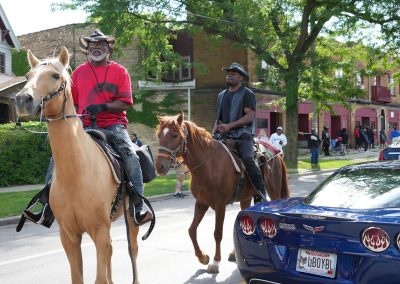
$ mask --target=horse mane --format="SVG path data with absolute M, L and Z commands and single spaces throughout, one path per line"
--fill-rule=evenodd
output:
M 194 122 L 188 121 L 184 121 L 184 123 L 188 131 L 188 135 L 187 139 L 194 145 L 199 147 L 200 148 L 208 148 L 213 145 L 213 139 L 210 133 L 204 128 L 197 126 Z
M 187 138 L 188 142 L 200 148 L 207 148 L 213 145 L 213 140 L 211 134 L 205 129 L 196 125 L 196 124 L 190 121 L 185 120 L 181 123 L 187 128 Z M 170 127 L 174 129 L 179 133 L 182 138 L 186 136 L 184 129 L 178 122 L 178 115 L 173 116 L 165 116 L 159 117 L 159 124 L 156 128 L 156 135 L 158 136 L 162 129 L 166 127 Z

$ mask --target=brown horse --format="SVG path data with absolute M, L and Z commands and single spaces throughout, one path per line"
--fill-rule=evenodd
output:
M 221 143 L 213 139 L 210 133 L 191 122 L 183 120 L 183 113 L 175 116 L 158 116 L 159 124 L 156 131 L 159 141 L 159 148 L 156 165 L 158 174 L 165 175 L 176 163 L 176 157 L 182 157 L 190 171 L 192 177 L 190 185 L 190 190 L 196 200 L 193 221 L 188 231 L 195 250 L 195 254 L 200 262 L 206 266 L 209 262 L 209 256 L 201 250 L 197 241 L 197 229 L 209 207 L 216 211 L 214 235 L 216 248 L 213 264 L 208 265 L 207 273 L 218 273 L 221 256 L 220 244 L 222 239 L 224 218 L 226 205 L 234 201 L 239 201 L 242 209 L 249 207 L 256 191 L 247 177 L 243 189 L 237 197 L 234 193 L 239 174 L 236 170 L 230 156 Z M 272 199 L 285 198 L 289 197 L 289 192 L 287 180 L 287 169 L 282 159 L 279 155 L 272 158 L 264 168 L 264 177 L 268 194 Z
M 118 186 L 106 157 L 84 129 L 74 107 L 71 91 L 70 77 L 68 73 L 69 63 L 69 54 L 67 48 L 63 46 L 58 57 L 41 61 L 28 50 L 28 60 L 32 69 L 27 73 L 27 83 L 21 91 L 15 97 L 17 116 L 29 118 L 39 115 L 45 117 L 48 124 L 48 133 L 52 152 L 54 159 L 54 167 L 53 178 L 50 191 L 50 204 L 60 229 L 60 237 L 70 265 L 72 283 L 83 283 L 83 263 L 81 249 L 82 235 L 87 232 L 95 244 L 97 259 L 97 268 L 96 283 L 112 283 L 111 270 L 111 262 L 112 250 L 110 230 L 111 223 L 123 214 L 129 203 L 126 195 L 125 206 L 119 207 L 112 220 L 110 220 L 111 205 Z M 137 238 L 139 229 L 128 216 L 127 220 L 128 239 L 133 271 L 133 283 L 138 283 L 136 261 L 138 250 Z

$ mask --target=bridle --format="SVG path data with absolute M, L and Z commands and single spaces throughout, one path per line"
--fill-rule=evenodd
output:
M 59 88 L 57 90 L 42 98 L 42 101 L 40 105 L 41 108 L 40 119 L 41 122 L 43 118 L 43 114 L 44 104 L 62 93 L 64 98 L 63 97 L 62 112 L 62 116 L 55 118 L 47 118 L 46 116 L 45 121 L 48 122 L 63 119 L 67 120 L 69 118 L 75 118 L 79 116 L 77 114 L 67 115 L 65 113 L 65 107 L 67 99 L 66 92 L 66 81 L 64 80 L 61 84 Z
M 186 126 L 184 124 L 183 129 L 184 135 L 185 136 L 181 137 L 180 142 L 177 148 L 173 149 L 171 149 L 167 147 L 162 146 L 158 146 L 158 150 L 157 157 L 163 157 L 171 160 L 172 162 L 170 168 L 171 169 L 175 169 L 180 166 L 183 162 L 178 163 L 176 159 L 177 159 L 178 156 L 182 156 L 186 154 L 187 146 L 187 141 L 188 131 Z M 164 151 L 168 153 L 161 152 L 159 151 Z
M 39 121 L 41 122 L 46 121 L 47 123 L 53 121 L 63 119 L 67 120 L 69 118 L 76 118 L 80 116 L 77 114 L 66 115 L 65 112 L 65 107 L 67 99 L 66 92 L 66 82 L 64 79 L 63 81 L 57 90 L 42 98 L 40 106 L 41 109 Z M 63 101 L 62 110 L 62 116 L 55 118 L 49 118 L 45 117 L 45 119 L 43 119 L 44 115 L 43 114 L 44 104 L 57 96 L 61 94 L 62 93 L 64 97 Z M 37 134 L 47 134 L 47 132 L 31 131 L 33 130 L 24 129 L 29 132 Z M 18 116 L 16 120 L 16 125 L 22 127 Z
M 184 137 L 181 137 L 181 140 L 179 145 L 176 149 L 172 149 L 162 146 L 158 146 L 158 152 L 157 157 L 163 157 L 171 160 L 172 162 L 170 166 L 170 169 L 175 169 L 185 162 L 183 159 L 182 162 L 177 162 L 176 158 L 178 157 L 176 156 L 182 156 L 182 157 L 186 154 L 187 150 L 187 143 L 188 131 L 186 125 L 183 126 Z M 190 172 L 198 168 L 199 168 L 208 162 L 212 157 L 217 148 L 217 144 L 216 143 L 213 149 L 208 155 L 205 159 L 195 166 L 191 168 L 191 169 L 184 172 L 185 175 Z M 163 153 L 159 151 L 164 151 L 168 153 Z

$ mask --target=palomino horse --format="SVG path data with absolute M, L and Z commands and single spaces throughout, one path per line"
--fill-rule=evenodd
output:
M 81 249 L 82 233 L 88 233 L 95 245 L 97 253 L 97 268 L 96 283 L 112 283 L 111 266 L 112 249 L 110 232 L 111 222 L 124 214 L 124 208 L 129 203 L 126 196 L 125 201 L 125 206 L 120 206 L 110 221 L 111 205 L 118 186 L 106 157 L 88 134 L 84 131 L 80 119 L 76 113 L 72 99 L 70 77 L 68 73 L 69 63 L 69 54 L 66 47 L 62 47 L 58 57 L 41 61 L 28 50 L 28 58 L 31 68 L 27 75 L 27 82 L 25 86 L 15 97 L 16 109 L 18 116 L 30 118 L 39 115 L 44 116 L 48 124 L 48 134 L 54 161 L 54 170 L 50 193 L 50 204 L 60 229 L 60 237 L 70 265 L 72 283 L 83 283 L 83 263 Z M 136 261 L 138 250 L 137 236 L 140 228 L 128 217 L 127 222 L 129 249 L 133 271 L 133 283 L 138 283 Z
M 190 190 L 196 200 L 193 220 L 188 232 L 193 244 L 196 256 L 201 263 L 207 265 L 210 257 L 201 250 L 197 241 L 197 229 L 209 207 L 215 210 L 215 224 L 214 235 L 216 246 L 213 264 L 208 265 L 207 273 L 218 273 L 221 256 L 220 245 L 222 238 L 226 204 L 238 200 L 242 209 L 249 207 L 256 192 L 246 176 L 244 187 L 238 196 L 234 194 L 237 181 L 240 174 L 236 171 L 230 156 L 221 143 L 213 139 L 210 133 L 191 122 L 183 120 L 183 112 L 179 115 L 158 117 L 159 123 L 156 131 L 159 141 L 159 148 L 156 165 L 158 174 L 165 175 L 176 163 L 176 157 L 182 157 L 192 175 Z M 268 166 L 264 166 L 264 178 L 269 196 L 273 199 L 290 197 L 287 180 L 287 169 L 282 159 L 279 155 L 268 162 Z

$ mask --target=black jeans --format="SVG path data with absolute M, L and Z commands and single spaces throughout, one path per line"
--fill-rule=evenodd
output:
M 238 150 L 239 154 L 253 183 L 257 190 L 265 195 L 266 192 L 261 172 L 254 158 L 254 148 L 253 150 L 254 138 L 250 134 L 245 133 L 240 136 L 239 141 Z

